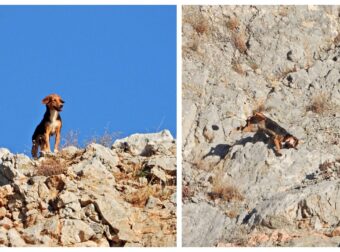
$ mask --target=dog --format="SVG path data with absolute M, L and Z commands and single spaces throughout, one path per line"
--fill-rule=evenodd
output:
M 62 125 L 62 121 L 59 113 L 61 112 L 64 104 L 65 103 L 59 95 L 55 94 L 52 94 L 45 97 L 41 102 L 46 105 L 46 111 L 42 120 L 36 128 L 32 137 L 32 149 L 31 153 L 33 158 L 36 159 L 38 156 L 38 152 L 39 146 L 42 153 L 51 152 L 50 147 L 50 136 L 56 135 L 55 136 L 54 154 L 58 152 L 60 141 L 60 136 Z
M 243 132 L 256 132 L 261 131 L 271 138 L 274 143 L 275 147 L 276 154 L 279 156 L 283 155 L 280 153 L 281 148 L 292 148 L 297 149 L 296 146 L 298 145 L 299 141 L 297 138 L 288 132 L 277 123 L 271 119 L 267 117 L 262 113 L 256 111 L 252 116 L 248 117 L 246 121 L 246 125 L 243 127 L 238 127 L 237 130 L 241 130 Z

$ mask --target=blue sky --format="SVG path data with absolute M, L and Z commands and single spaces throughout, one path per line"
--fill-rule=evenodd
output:
M 176 6 L 0 6 L 0 113 L 1 117 L 0 130 L 0 147 L 8 148 L 13 152 L 18 153 L 30 151 L 32 135 L 36 126 L 41 120 L 45 111 L 45 106 L 41 104 L 41 100 L 50 93 L 60 94 L 65 101 L 64 109 L 61 114 L 63 121 L 62 136 L 71 129 L 79 132 L 80 144 L 94 134 L 101 135 L 106 127 L 113 132 L 121 132 L 122 137 L 138 132 L 153 132 L 167 128 L 176 137 Z

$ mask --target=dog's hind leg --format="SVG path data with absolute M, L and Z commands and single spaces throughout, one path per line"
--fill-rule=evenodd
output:
M 33 140 L 32 143 L 32 148 L 31 153 L 33 158 L 36 159 L 38 156 L 38 151 L 39 145 L 36 140 Z

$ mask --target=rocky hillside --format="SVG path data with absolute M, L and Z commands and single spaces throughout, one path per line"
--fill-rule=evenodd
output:
M 184 6 L 183 11 L 182 43 L 183 49 L 183 194 L 183 246 L 340 246 L 340 25 L 340 7 L 327 6 Z M 260 111 L 277 122 L 300 140 L 298 149 L 282 149 L 282 156 L 276 156 L 271 142 L 264 134 L 242 133 L 234 129 L 245 124 L 245 119 L 255 111 Z
M 98 144 L 90 144 L 84 150 L 73 147 L 66 148 L 56 155 L 50 155 L 43 157 L 36 161 L 22 154 L 15 155 L 5 148 L 0 149 L 0 246 L 95 246 L 107 247 L 118 246 L 176 246 L 176 143 L 169 131 L 165 130 L 155 134 L 138 134 L 116 141 L 110 149 Z

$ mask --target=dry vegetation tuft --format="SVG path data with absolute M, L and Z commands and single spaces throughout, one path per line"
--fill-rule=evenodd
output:
M 108 128 L 104 128 L 104 131 L 102 135 L 99 135 L 95 134 L 88 139 L 82 144 L 79 141 L 79 131 L 75 130 L 71 130 L 65 133 L 64 137 L 62 139 L 62 148 L 65 148 L 69 146 L 74 146 L 78 148 L 82 148 L 87 145 L 94 143 L 100 144 L 106 147 L 110 148 L 114 142 L 121 134 L 121 132 L 110 132 Z
M 241 75 L 245 75 L 245 72 L 242 67 L 240 63 L 236 61 L 232 61 L 232 69 L 236 72 Z
M 66 132 L 63 138 L 62 139 L 63 145 L 62 143 L 62 148 L 65 148 L 69 146 L 73 146 L 78 147 L 79 145 L 78 138 L 79 140 L 79 131 L 75 130 L 71 130 L 67 132 Z
M 206 20 L 202 17 L 200 17 L 200 19 L 193 23 L 193 27 L 198 34 L 201 35 L 208 32 L 209 28 L 207 20 Z
M 245 54 L 247 50 L 246 40 L 245 35 L 244 33 L 233 33 L 232 36 L 232 40 L 235 47 L 240 53 Z
M 65 173 L 67 169 L 66 165 L 59 160 L 60 159 L 50 158 L 46 158 L 46 160 L 43 160 L 38 166 L 36 171 L 36 175 L 41 176 L 49 176 L 63 174 Z
M 148 200 L 151 196 L 159 199 L 162 201 L 168 199 L 173 192 L 174 194 L 174 191 L 170 189 L 162 187 L 162 186 L 158 184 L 154 184 L 154 185 L 149 184 L 145 186 L 137 189 L 136 191 L 128 193 L 125 196 L 125 200 L 134 206 L 143 208 L 147 203 Z
M 331 106 L 330 105 L 328 101 L 327 97 L 325 93 L 321 93 L 319 94 L 314 96 L 311 101 L 311 104 L 306 107 L 306 111 L 311 111 L 314 113 L 318 114 L 322 114 L 328 110 L 329 110 Z
M 236 17 L 232 17 L 227 21 L 227 25 L 226 23 L 228 29 L 232 31 L 236 31 L 239 27 L 240 25 L 239 21 Z
M 253 112 L 253 114 L 257 112 L 264 112 L 266 109 L 265 105 L 265 101 L 262 99 L 259 100 L 255 102 L 255 107 L 252 112 Z
M 241 201 L 245 199 L 242 195 L 234 185 L 226 184 L 224 181 L 222 176 L 217 176 L 214 181 L 212 190 L 209 194 L 209 196 L 213 199 L 219 198 L 225 201 Z
M 107 129 L 109 128 L 105 128 L 104 133 L 101 135 L 95 135 L 88 140 L 86 141 L 86 145 L 93 143 L 101 144 L 102 145 L 106 147 L 110 148 L 114 142 L 121 134 L 121 132 L 111 132 Z

